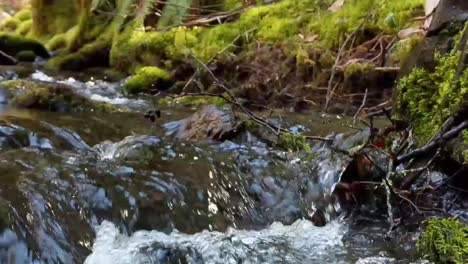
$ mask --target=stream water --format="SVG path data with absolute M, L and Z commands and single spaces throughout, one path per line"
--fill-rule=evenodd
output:
M 170 108 L 164 109 L 162 118 L 155 124 L 146 121 L 141 113 L 152 105 L 143 98 L 126 99 L 115 90 L 120 84 L 85 78 L 81 80 L 67 76 L 51 77 L 41 72 L 25 72 L 22 77 L 53 82 L 64 82 L 74 87 L 77 92 L 93 99 L 128 106 L 132 111 L 109 114 L 56 113 L 14 109 L 2 104 L 0 119 L 0 263 L 221 263 L 408 263 L 415 261 L 413 246 L 415 237 L 387 241 L 384 236 L 388 228 L 385 217 L 351 219 L 340 216 L 340 207 L 329 196 L 349 158 L 333 151 L 325 143 L 318 143 L 313 148 L 316 158 L 311 160 L 275 149 L 258 140 L 190 143 L 174 142 L 164 137 L 161 124 L 188 116 L 194 110 Z M 328 134 L 336 128 L 316 115 L 287 115 L 283 118 L 289 126 L 297 128 L 299 123 L 312 134 Z M 335 134 L 333 144 L 346 149 L 356 144 L 366 133 L 350 136 Z M 327 224 L 322 227 L 313 226 L 309 217 L 318 209 L 323 210 Z M 16 78 L 14 73 L 3 70 L 2 78 Z

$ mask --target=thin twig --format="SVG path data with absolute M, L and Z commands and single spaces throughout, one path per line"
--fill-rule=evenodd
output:
M 353 120 L 353 125 L 355 125 L 357 121 L 358 117 L 365 105 L 367 101 L 368 90 L 366 87 L 365 92 L 361 106 L 359 108 L 355 114 Z

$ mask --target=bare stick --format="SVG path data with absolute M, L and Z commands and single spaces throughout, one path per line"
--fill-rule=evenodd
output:
M 358 117 L 365 105 L 367 100 L 368 90 L 367 88 L 366 88 L 363 100 L 361 105 L 355 114 L 353 120 L 353 125 L 355 125 L 357 121 Z

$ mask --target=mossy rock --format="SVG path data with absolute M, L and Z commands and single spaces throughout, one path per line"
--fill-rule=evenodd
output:
M 16 31 L 16 33 L 20 35 L 25 36 L 31 31 L 33 22 L 34 21 L 30 20 L 32 19 L 21 22 L 21 23 L 18 27 Z
M 45 46 L 48 50 L 53 51 L 66 48 L 68 43 L 67 38 L 65 34 L 58 34 L 53 37 L 47 42 Z
M 55 112 L 73 112 L 94 111 L 113 112 L 119 110 L 115 106 L 105 103 L 91 101 L 91 100 L 73 92 L 73 88 L 66 85 L 62 84 L 24 80 L 9 80 L 0 83 L 7 90 L 9 99 L 8 100 L 9 104 L 15 107 L 50 111 Z
M 21 22 L 21 21 L 15 18 L 12 17 L 4 19 L 0 25 L 0 31 L 10 32 L 14 32 L 19 26 Z
M 22 9 L 13 16 L 15 18 L 19 20 L 20 21 L 24 21 L 31 20 L 32 18 L 32 13 L 30 9 Z
M 16 56 L 19 52 L 27 50 L 33 51 L 37 56 L 41 57 L 46 59 L 50 57 L 49 53 L 45 47 L 40 43 L 38 41 L 21 36 L 16 34 L 2 33 L 0 36 L 0 50 L 12 56 Z
M 151 92 L 152 89 L 165 90 L 172 86 L 173 83 L 170 78 L 170 74 L 166 71 L 160 68 L 153 66 L 147 66 L 139 69 L 136 72 L 124 85 L 124 87 L 129 94 L 136 94 L 142 92 Z
M 55 57 L 48 61 L 45 68 L 56 70 L 65 70 L 76 71 L 81 70 L 86 68 L 97 67 L 105 67 L 109 66 L 109 54 L 111 46 L 111 42 L 109 38 L 101 38 L 93 42 L 87 44 L 80 49 L 76 52 L 72 53 L 67 53 L 61 56 Z
M 15 58 L 19 61 L 24 62 L 34 62 L 36 57 L 36 55 L 33 51 L 27 50 L 26 51 L 22 51 L 16 54 Z
M 211 105 L 222 106 L 228 103 L 227 102 L 227 101 L 220 97 L 212 96 L 195 95 L 191 96 L 186 96 L 175 98 L 165 97 L 161 99 L 158 101 L 160 105 L 169 106 L 176 105 L 189 106 L 193 107 L 194 106 L 198 106 Z

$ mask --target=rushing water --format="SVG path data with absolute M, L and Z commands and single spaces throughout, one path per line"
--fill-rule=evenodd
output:
M 412 256 L 411 249 L 383 239 L 387 227 L 384 219 L 362 219 L 359 223 L 338 216 L 341 210 L 330 194 L 349 158 L 320 143 L 314 146 L 315 159 L 311 160 L 279 151 L 258 140 L 237 140 L 221 142 L 177 143 L 165 138 L 160 124 L 187 116 L 191 110 L 175 109 L 164 109 L 162 118 L 157 125 L 145 121 L 141 113 L 152 104 L 140 98 L 128 99 L 118 93 L 119 84 L 95 80 L 79 81 L 68 76 L 57 80 L 39 72 L 32 72 L 29 78 L 45 81 L 68 83 L 79 93 L 95 100 L 104 101 L 128 107 L 133 111 L 110 114 L 70 114 L 11 109 L 3 104 L 0 120 L 0 230 L 0 263 L 253 263 L 408 263 Z M 341 134 L 335 135 L 334 145 L 344 148 L 353 147 L 366 133 L 350 137 Z M 317 210 L 321 211 L 328 223 L 323 227 L 315 227 L 310 220 Z M 303 115 L 301 122 L 314 133 L 319 133 L 318 119 L 306 122 Z M 300 128 L 291 117 L 289 122 L 293 129 Z M 14 74 L 3 72 L 4 78 L 14 78 Z

